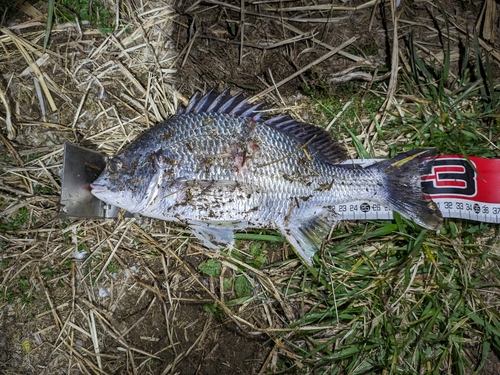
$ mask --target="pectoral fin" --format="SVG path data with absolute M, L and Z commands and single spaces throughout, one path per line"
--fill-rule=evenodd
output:
M 234 244 L 234 230 L 245 228 L 246 223 L 234 222 L 221 222 L 209 223 L 194 221 L 188 224 L 196 238 L 202 242 L 205 247 L 217 250 L 228 247 Z

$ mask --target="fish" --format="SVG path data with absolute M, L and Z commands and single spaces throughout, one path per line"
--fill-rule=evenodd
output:
M 109 157 L 102 173 L 90 186 L 92 195 L 108 204 L 120 207 L 131 213 L 186 225 L 204 246 L 216 250 L 234 245 L 234 232 L 253 228 L 272 229 L 281 233 L 305 262 L 312 266 L 314 254 L 320 250 L 332 226 L 339 221 L 335 205 L 356 200 L 364 200 L 383 204 L 421 226 L 436 231 L 442 224 L 442 215 L 436 204 L 425 196 L 421 188 L 421 176 L 429 173 L 438 150 L 417 148 L 364 168 L 341 164 L 348 159 L 346 149 L 321 127 L 296 120 L 288 115 L 266 117 L 267 104 L 263 102 L 253 104 L 241 93 L 234 95 L 227 89 L 221 93 L 211 89 L 206 95 L 196 93 L 185 108 L 180 108 L 175 115 L 145 131 L 115 156 Z

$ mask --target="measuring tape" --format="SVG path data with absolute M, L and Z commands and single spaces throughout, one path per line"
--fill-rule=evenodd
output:
M 500 223 L 500 159 L 488 159 L 471 156 L 468 160 L 462 156 L 454 155 L 441 155 L 434 160 L 430 173 L 421 177 L 422 191 L 433 200 L 441 210 L 443 217 L 463 219 L 494 223 Z M 355 201 L 344 204 L 338 204 L 333 207 L 339 215 L 339 220 L 389 220 L 393 218 L 392 210 L 381 204 L 368 201 Z M 362 160 L 349 160 L 346 164 L 354 163 L 365 167 L 376 162 L 381 159 L 364 159 Z

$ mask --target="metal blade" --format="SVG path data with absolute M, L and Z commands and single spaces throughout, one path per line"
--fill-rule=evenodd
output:
M 115 218 L 119 215 L 117 207 L 106 204 L 95 197 L 91 194 L 90 183 L 94 182 L 105 167 L 106 163 L 106 156 L 92 150 L 90 150 L 65 142 L 64 147 L 62 181 L 60 202 L 62 206 L 60 217 L 93 218 L 101 219 L 110 218 Z

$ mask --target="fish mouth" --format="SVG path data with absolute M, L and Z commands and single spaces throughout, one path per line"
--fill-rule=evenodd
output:
M 95 184 L 96 183 L 91 183 L 90 185 L 91 193 L 95 195 L 96 194 L 102 193 L 107 191 L 108 189 L 105 185 Z

